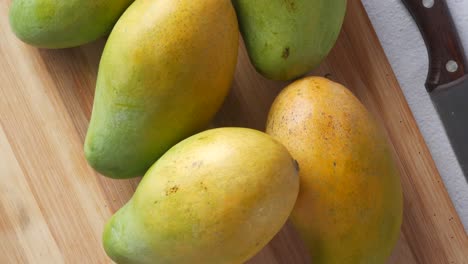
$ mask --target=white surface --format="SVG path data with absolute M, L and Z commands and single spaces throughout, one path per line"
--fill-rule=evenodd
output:
M 400 0 L 362 0 L 396 75 L 420 128 L 450 195 L 466 229 L 468 232 L 468 185 L 457 162 L 441 123 L 426 91 L 424 85 L 428 70 L 428 57 L 424 43 L 415 23 Z M 466 52 L 468 51 L 468 0 L 447 0 L 450 9 Z

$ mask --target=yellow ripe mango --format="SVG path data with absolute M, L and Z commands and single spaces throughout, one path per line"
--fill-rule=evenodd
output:
M 386 263 L 399 236 L 402 219 L 402 194 L 398 172 L 392 157 L 386 138 L 370 114 L 354 95 L 343 86 L 324 78 L 308 77 L 290 84 L 277 98 L 271 108 L 267 124 L 267 132 L 286 146 L 292 155 L 299 162 L 301 183 L 299 196 L 292 215 L 292 222 L 309 248 L 314 264 L 337 264 Z

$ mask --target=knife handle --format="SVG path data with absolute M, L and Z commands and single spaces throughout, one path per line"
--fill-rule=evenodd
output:
M 468 74 L 468 66 L 462 45 L 445 0 L 433 0 L 433 7 L 426 3 L 427 8 L 423 2 L 430 2 L 432 1 L 414 0 L 401 0 L 405 5 L 415 20 L 420 30 L 426 44 L 428 50 L 429 60 L 429 71 L 426 83 L 426 89 L 430 92 L 434 91 L 439 86 L 450 83 L 459 79 Z

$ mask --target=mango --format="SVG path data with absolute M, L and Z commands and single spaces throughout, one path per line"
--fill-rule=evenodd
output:
M 309 250 L 314 264 L 323 264 L 386 263 L 399 236 L 402 219 L 402 193 L 398 171 L 385 135 L 372 116 L 353 94 L 341 85 L 324 78 L 310 77 L 295 82 L 282 91 L 272 105 L 267 122 L 267 132 L 286 146 L 300 166 L 300 193 L 291 217 L 293 224 L 300 234 Z
M 333 46 L 340 32 L 346 9 L 346 0 L 232 0 L 238 16 L 240 27 L 249 56 L 257 71 L 268 78 L 276 80 L 291 80 L 303 75 L 318 66 L 327 55 Z
M 104 49 L 99 69 L 92 115 L 85 142 L 85 155 L 91 166 L 104 175 L 115 178 L 126 178 L 143 175 L 154 162 L 166 151 L 181 140 L 200 131 L 207 126 L 218 110 L 227 94 L 233 79 L 237 56 L 239 34 L 235 12 L 229 0 L 137 0 L 128 8 L 114 28 Z
M 131 200 L 112 217 L 105 227 L 103 238 L 105 251 L 116 263 L 156 263 L 175 264 L 186 263 L 203 264 L 242 263 L 250 258 L 267 244 L 286 222 L 294 206 L 299 190 L 299 179 L 296 164 L 284 146 L 263 132 L 244 128 L 218 128 L 199 133 L 175 145 L 154 164 L 143 178 Z
M 65 0 L 14 0 L 11 5 L 9 12 L 10 24 L 13 31 L 19 39 L 31 45 L 43 48 L 65 48 L 77 46 L 93 41 L 109 33 L 120 16 L 134 0 Z

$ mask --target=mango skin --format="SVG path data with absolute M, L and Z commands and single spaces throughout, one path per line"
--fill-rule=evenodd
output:
M 285 89 L 278 97 L 272 106 L 267 123 L 267 132 L 285 145 L 299 164 L 301 182 L 300 193 L 291 218 L 294 225 L 307 245 L 312 256 L 313 263 L 323 264 L 346 263 L 386 263 L 399 236 L 402 219 L 402 194 L 399 175 L 391 154 L 386 138 L 370 114 L 354 95 L 343 86 L 324 78 L 310 77 L 295 82 Z
M 105 47 L 100 64 L 93 111 L 84 147 L 87 160 L 98 172 L 113 178 L 127 178 L 143 175 L 154 162 L 166 151 L 181 140 L 200 131 L 207 126 L 218 110 L 227 94 L 233 79 L 237 58 L 239 32 L 235 12 L 229 0 L 157 0 L 138 0 L 128 8 L 116 25 Z
M 110 219 L 105 228 L 103 236 L 104 247 L 108 255 L 118 263 L 158 263 L 173 264 L 188 263 L 212 264 L 233 263 L 240 264 L 252 257 L 267 244 L 286 222 L 294 206 L 299 189 L 299 179 L 296 164 L 284 146 L 263 132 L 244 128 L 220 128 L 203 132 L 186 139 L 172 148 L 155 163 L 143 178 L 131 200 Z
M 335 43 L 341 29 L 346 9 L 346 0 L 232 0 L 238 16 L 240 27 L 249 56 L 257 71 L 266 77 L 275 80 L 290 80 L 301 76 L 318 66 L 327 55 Z
M 9 14 L 10 24 L 13 31 L 19 39 L 31 45 L 43 48 L 65 48 L 77 46 L 93 41 L 109 33 L 120 16 L 134 0 L 66 0 L 14 0 L 10 7 Z

